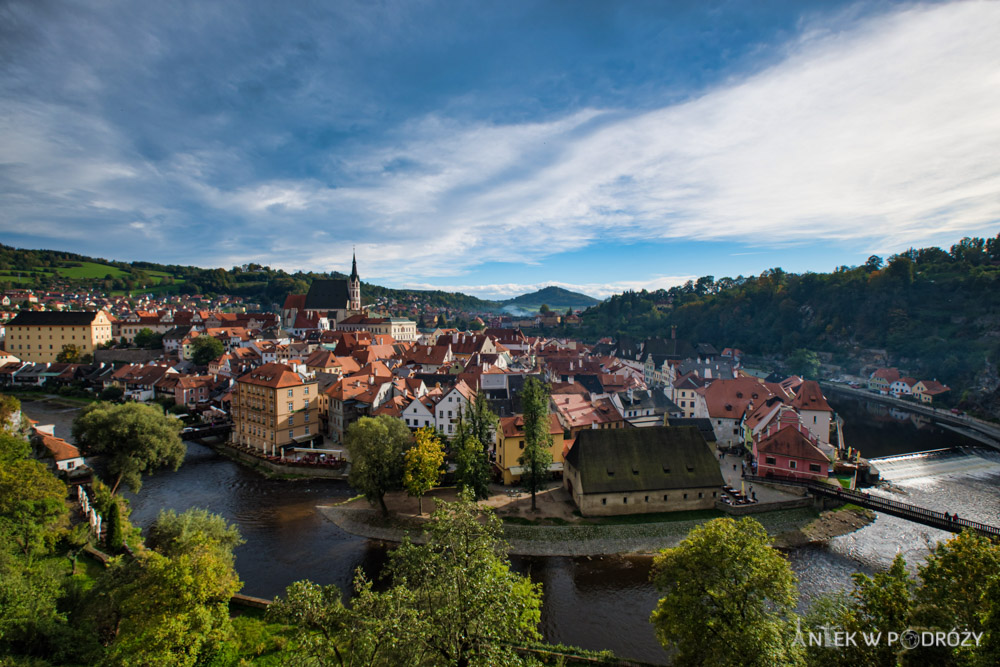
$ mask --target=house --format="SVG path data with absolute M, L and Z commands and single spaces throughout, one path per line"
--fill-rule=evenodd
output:
M 716 435 L 718 447 L 730 447 L 743 444 L 741 433 L 741 424 L 748 408 L 758 405 L 774 395 L 770 388 L 755 378 L 742 377 L 733 379 L 720 379 L 697 391 L 695 417 L 711 419 Z
M 868 387 L 870 390 L 877 391 L 883 394 L 888 394 L 891 385 L 895 382 L 899 380 L 900 376 L 898 369 L 894 368 L 882 368 L 874 371 L 871 375 L 868 382 Z
M 922 380 L 912 387 L 912 393 L 923 403 L 931 404 L 935 398 L 950 391 L 950 388 L 935 380 Z
M 493 455 L 495 468 L 501 474 L 504 484 L 509 485 L 519 481 L 524 470 L 519 461 L 525 447 L 524 424 L 523 414 L 500 419 L 500 427 L 496 433 L 496 449 Z M 550 449 L 552 456 L 551 472 L 562 472 L 564 457 L 564 431 L 556 414 L 548 414 L 549 431 L 552 441 Z
M 62 439 L 54 436 L 54 426 L 35 426 L 32 430 L 32 443 L 36 453 L 41 459 L 49 461 L 52 468 L 67 475 L 72 475 L 78 471 L 88 470 L 85 459 L 81 454 L 78 448 Z
M 724 481 L 715 455 L 697 427 L 691 426 L 676 427 L 661 427 L 613 430 L 592 430 L 579 433 L 565 460 L 564 486 L 583 516 L 605 516 L 713 508 Z
M 57 357 L 66 345 L 75 345 L 81 355 L 92 354 L 98 346 L 112 339 L 112 323 L 105 311 L 22 311 L 6 325 L 5 349 L 23 361 L 44 363 L 57 361 Z
M 819 442 L 828 444 L 830 440 L 830 426 L 833 415 L 833 411 L 822 392 L 817 381 L 807 380 L 799 385 L 795 395 L 790 404 L 799 414 L 802 421 L 812 434 Z
M 281 364 L 273 363 L 263 365 L 237 378 L 232 397 L 232 415 L 234 424 L 232 434 L 233 444 L 250 447 L 271 455 L 276 455 L 285 448 L 313 441 L 319 432 L 317 385 L 315 381 L 304 379 L 289 367 Z
M 667 398 L 661 390 L 631 390 L 620 392 L 612 396 L 611 400 L 619 410 L 628 424 L 634 427 L 646 427 L 661 426 L 665 424 L 665 419 L 671 417 L 682 417 L 684 413 L 682 409 Z
M 819 444 L 805 425 L 777 420 L 764 431 L 761 438 L 753 445 L 753 460 L 756 466 L 757 475 L 764 476 L 790 477 L 802 479 L 824 479 L 828 477 L 832 469 L 830 458 L 820 449 Z
M 913 388 L 918 382 L 915 378 L 909 377 L 901 377 L 889 385 L 889 394 L 896 397 L 909 396 L 913 393 Z

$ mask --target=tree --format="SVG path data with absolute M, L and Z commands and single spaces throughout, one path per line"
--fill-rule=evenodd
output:
M 80 363 L 81 355 L 79 348 L 74 344 L 65 344 L 55 360 L 59 363 Z
M 30 557 L 51 547 L 68 526 L 67 485 L 57 478 L 40 462 L 20 457 L 25 451 L 23 447 L 5 447 L 4 460 L 0 468 L 0 533 L 17 545 L 24 556 Z
M 104 517 L 104 524 L 106 524 L 106 541 L 108 548 L 117 553 L 124 547 L 124 532 L 122 522 L 120 501 L 116 498 L 113 498 L 108 512 Z
M 418 498 L 418 512 L 422 516 L 422 496 L 439 483 L 442 473 L 442 466 L 444 462 L 444 451 L 440 440 L 430 427 L 417 429 L 414 440 L 414 445 L 405 451 L 405 465 L 403 479 L 403 485 L 407 490 L 409 494 Z
M 883 638 L 890 632 L 901 632 L 908 627 L 913 584 L 907 572 L 904 559 L 898 554 L 889 569 L 869 577 L 861 573 L 853 574 L 854 587 L 850 594 L 823 598 L 817 601 L 806 618 L 807 629 L 818 633 L 823 627 L 834 628 L 838 631 L 861 633 L 882 633 Z M 852 667 L 856 665 L 897 665 L 896 654 L 900 646 L 882 640 L 873 645 L 860 641 L 855 645 L 840 647 L 835 651 L 812 646 L 807 649 L 807 662 L 813 665 Z M 805 640 L 798 636 L 797 643 L 804 644 Z
M 550 477 L 549 469 L 552 462 L 549 408 L 549 393 L 548 386 L 529 376 L 524 385 L 521 396 L 524 426 L 525 447 L 518 461 L 525 468 L 520 480 L 531 493 L 531 510 L 536 510 L 536 494 L 544 485 Z
M 384 414 L 374 418 L 363 417 L 348 427 L 346 444 L 351 456 L 351 467 L 348 482 L 372 503 L 378 502 L 384 517 L 389 513 L 384 500 L 385 493 L 402 488 L 405 461 L 404 454 L 412 441 L 412 436 L 402 421 Z
M 459 411 L 455 437 L 453 443 L 456 471 L 456 480 L 459 490 L 468 490 L 476 500 L 489 497 L 490 468 L 484 444 L 492 440 L 499 420 L 490 408 L 484 393 L 477 393 L 475 400 L 471 403 L 467 414 Z
M 105 597 L 102 613 L 97 619 L 104 635 L 113 638 L 109 650 L 109 664 L 130 665 L 180 665 L 211 664 L 211 657 L 232 634 L 228 605 L 230 599 L 242 586 L 233 566 L 232 556 L 203 536 L 187 543 L 185 549 L 168 557 L 153 550 L 141 550 L 135 560 L 118 560 L 102 577 L 96 588 L 97 594 Z
M 179 514 L 172 510 L 162 510 L 155 521 L 150 527 L 146 541 L 146 546 L 170 557 L 190 551 L 196 543 L 206 542 L 215 546 L 227 553 L 231 554 L 235 548 L 244 542 L 237 527 L 228 523 L 223 517 L 199 508 L 192 508 Z
M 133 340 L 134 344 L 138 347 L 147 348 L 155 341 L 155 334 L 150 328 L 144 328 L 137 332 Z
M 124 395 L 124 391 L 121 387 L 115 386 L 109 386 L 102 390 L 99 397 L 102 401 L 118 401 L 122 399 Z
M 170 466 L 175 470 L 181 465 L 187 448 L 179 436 L 182 425 L 181 421 L 169 417 L 156 407 L 135 403 L 117 405 L 103 402 L 89 405 L 74 420 L 72 431 L 73 437 L 80 447 L 89 454 L 101 454 L 105 457 L 107 470 L 116 479 L 111 490 L 115 494 L 123 481 L 133 492 L 138 493 L 141 487 L 142 477 L 158 468 Z
M 465 494 L 457 503 L 441 503 L 428 523 L 427 544 L 415 545 L 407 540 L 391 554 L 386 573 L 391 585 L 378 593 L 360 572 L 354 583 L 355 593 L 350 609 L 344 608 L 339 591 L 334 586 L 320 587 L 310 582 L 297 582 L 268 611 L 274 619 L 294 624 L 296 635 L 292 650 L 303 664 L 330 665 L 510 665 L 522 662 L 511 646 L 539 640 L 541 586 L 511 571 L 498 518 L 490 511 L 483 517 L 472 498 Z
M 213 336 L 202 335 L 195 338 L 192 344 L 192 360 L 196 365 L 205 366 L 222 355 L 225 349 L 221 341 Z
M 786 359 L 786 363 L 790 372 L 808 379 L 814 379 L 818 377 L 820 369 L 820 361 L 818 356 L 815 352 L 802 348 L 794 350 Z
M 14 428 L 15 417 L 20 415 L 20 410 L 21 406 L 20 402 L 16 397 L 0 394 L 0 431 L 10 431 Z
M 542 304 L 539 308 L 539 314 L 545 315 L 550 313 L 552 312 L 550 307 L 546 304 Z
M 650 619 L 663 646 L 675 651 L 673 663 L 677 665 L 733 665 L 764 666 L 794 663 L 797 659 L 792 619 L 797 597 L 795 577 L 786 559 L 769 545 L 767 531 L 752 518 L 741 519 L 719 518 L 695 527 L 678 547 L 662 550 L 655 560 L 652 576 L 655 586 L 666 594 L 659 602 Z

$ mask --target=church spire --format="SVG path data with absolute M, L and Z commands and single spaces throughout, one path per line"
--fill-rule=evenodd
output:
M 356 257 L 356 250 L 352 250 L 352 271 L 350 277 L 351 281 L 355 281 L 359 279 L 359 276 L 357 268 Z

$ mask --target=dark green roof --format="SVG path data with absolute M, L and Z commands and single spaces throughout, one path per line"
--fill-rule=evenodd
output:
M 46 326 L 86 326 L 91 325 L 97 315 L 97 311 L 21 311 L 7 325 Z
M 318 279 L 313 281 L 306 296 L 304 310 L 326 310 L 347 309 L 349 304 L 348 280 L 343 279 Z
M 717 459 L 697 427 L 685 426 L 581 431 L 566 458 L 567 464 L 579 470 L 583 493 L 608 493 L 680 488 L 721 487 L 724 482 Z

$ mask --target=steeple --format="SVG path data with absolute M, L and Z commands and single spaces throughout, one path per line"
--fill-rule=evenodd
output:
M 356 251 L 352 251 L 352 271 L 348 282 L 349 300 L 349 309 L 356 312 L 361 312 L 360 278 L 358 273 L 356 259 Z
M 352 250 L 352 271 L 350 275 L 350 278 L 352 282 L 359 280 L 359 276 L 357 268 L 356 257 L 356 250 Z

